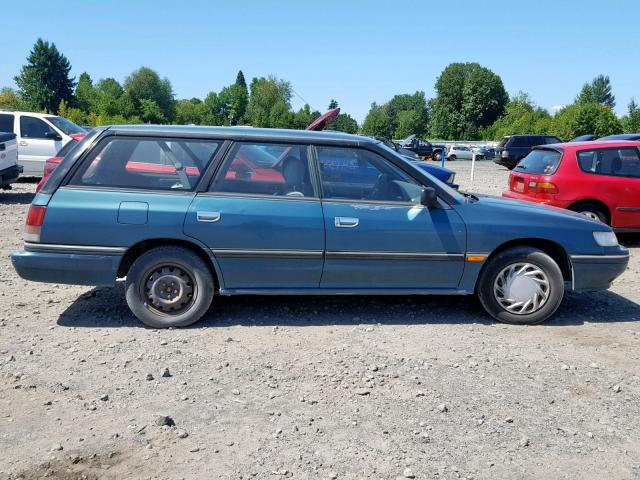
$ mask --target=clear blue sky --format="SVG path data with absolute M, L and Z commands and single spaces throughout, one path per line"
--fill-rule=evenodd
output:
M 238 68 L 243 70 L 248 82 L 252 77 L 274 74 L 291 82 L 295 91 L 316 109 L 325 110 L 331 98 L 336 98 L 344 110 L 361 122 L 373 100 L 382 104 L 395 94 L 424 90 L 429 98 L 434 95 L 434 80 L 449 62 L 476 61 L 500 75 L 509 94 L 527 91 L 536 103 L 548 109 L 571 102 L 584 82 L 602 73 L 610 76 L 617 102 L 616 111 L 622 115 L 632 95 L 640 102 L 640 1 L 526 1 L 431 1 L 325 0 L 314 2 L 282 0 L 278 1 L 133 0 L 90 1 L 68 0 L 61 2 L 33 0 L 24 5 L 13 2 L 0 22 L 3 40 L 0 44 L 0 86 L 15 86 L 13 81 L 37 37 L 53 42 L 70 59 L 75 77 L 86 70 L 94 80 L 110 76 L 122 81 L 133 70 L 145 64 L 171 79 L 177 98 L 201 97 L 234 81 Z M 302 105 L 303 101 L 294 97 L 294 108 Z

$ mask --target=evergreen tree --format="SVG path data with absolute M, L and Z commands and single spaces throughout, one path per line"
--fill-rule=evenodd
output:
M 20 74 L 14 78 L 21 96 L 31 109 L 38 110 L 57 111 L 61 101 L 73 102 L 74 79 L 69 77 L 71 66 L 67 58 L 59 52 L 54 43 L 46 42 L 39 38 L 27 58 L 27 64 L 22 67 Z

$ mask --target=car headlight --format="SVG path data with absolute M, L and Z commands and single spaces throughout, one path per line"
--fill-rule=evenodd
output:
M 610 231 L 606 232 L 600 231 L 593 232 L 593 236 L 596 242 L 599 246 L 606 247 L 613 247 L 618 246 L 618 240 L 614 232 Z

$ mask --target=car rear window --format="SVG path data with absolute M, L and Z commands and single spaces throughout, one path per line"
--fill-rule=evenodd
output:
M 640 178 L 640 157 L 638 149 L 634 147 L 629 147 L 625 148 L 618 148 L 596 149 L 577 152 L 577 158 L 580 169 L 586 173 L 601 175 L 615 176 L 635 178 Z
M 0 114 L 0 132 L 6 132 L 13 133 L 14 131 L 14 115 L 10 114 Z
M 133 138 L 111 137 L 99 143 L 86 159 L 70 181 L 70 185 L 144 189 L 178 191 L 193 190 L 218 149 L 220 142 L 203 140 L 168 138 Z
M 549 175 L 554 174 L 560 162 L 561 157 L 561 153 L 555 150 L 545 149 L 536 149 L 532 151 L 519 162 L 515 168 L 517 170 L 526 173 Z
M 509 141 L 510 137 L 504 137 L 499 143 L 497 146 L 500 147 L 504 147 L 507 143 Z

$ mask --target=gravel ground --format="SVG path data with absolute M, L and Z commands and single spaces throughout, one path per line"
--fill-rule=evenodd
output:
M 17 277 L 7 255 L 21 245 L 22 224 L 36 184 L 23 183 L 0 197 L 0 479 L 244 478 L 439 479 L 640 478 L 640 237 L 622 238 L 632 250 L 631 266 L 607 293 L 567 295 L 555 319 L 541 326 L 523 327 L 494 324 L 473 298 L 437 297 L 287 298 L 218 298 L 205 320 L 191 328 L 160 331 L 143 328 L 127 310 L 121 287 L 110 289 L 29 283 Z M 488 162 L 478 163 L 473 191 L 499 195 L 509 172 Z M 469 162 L 451 164 L 464 188 L 469 187 Z

